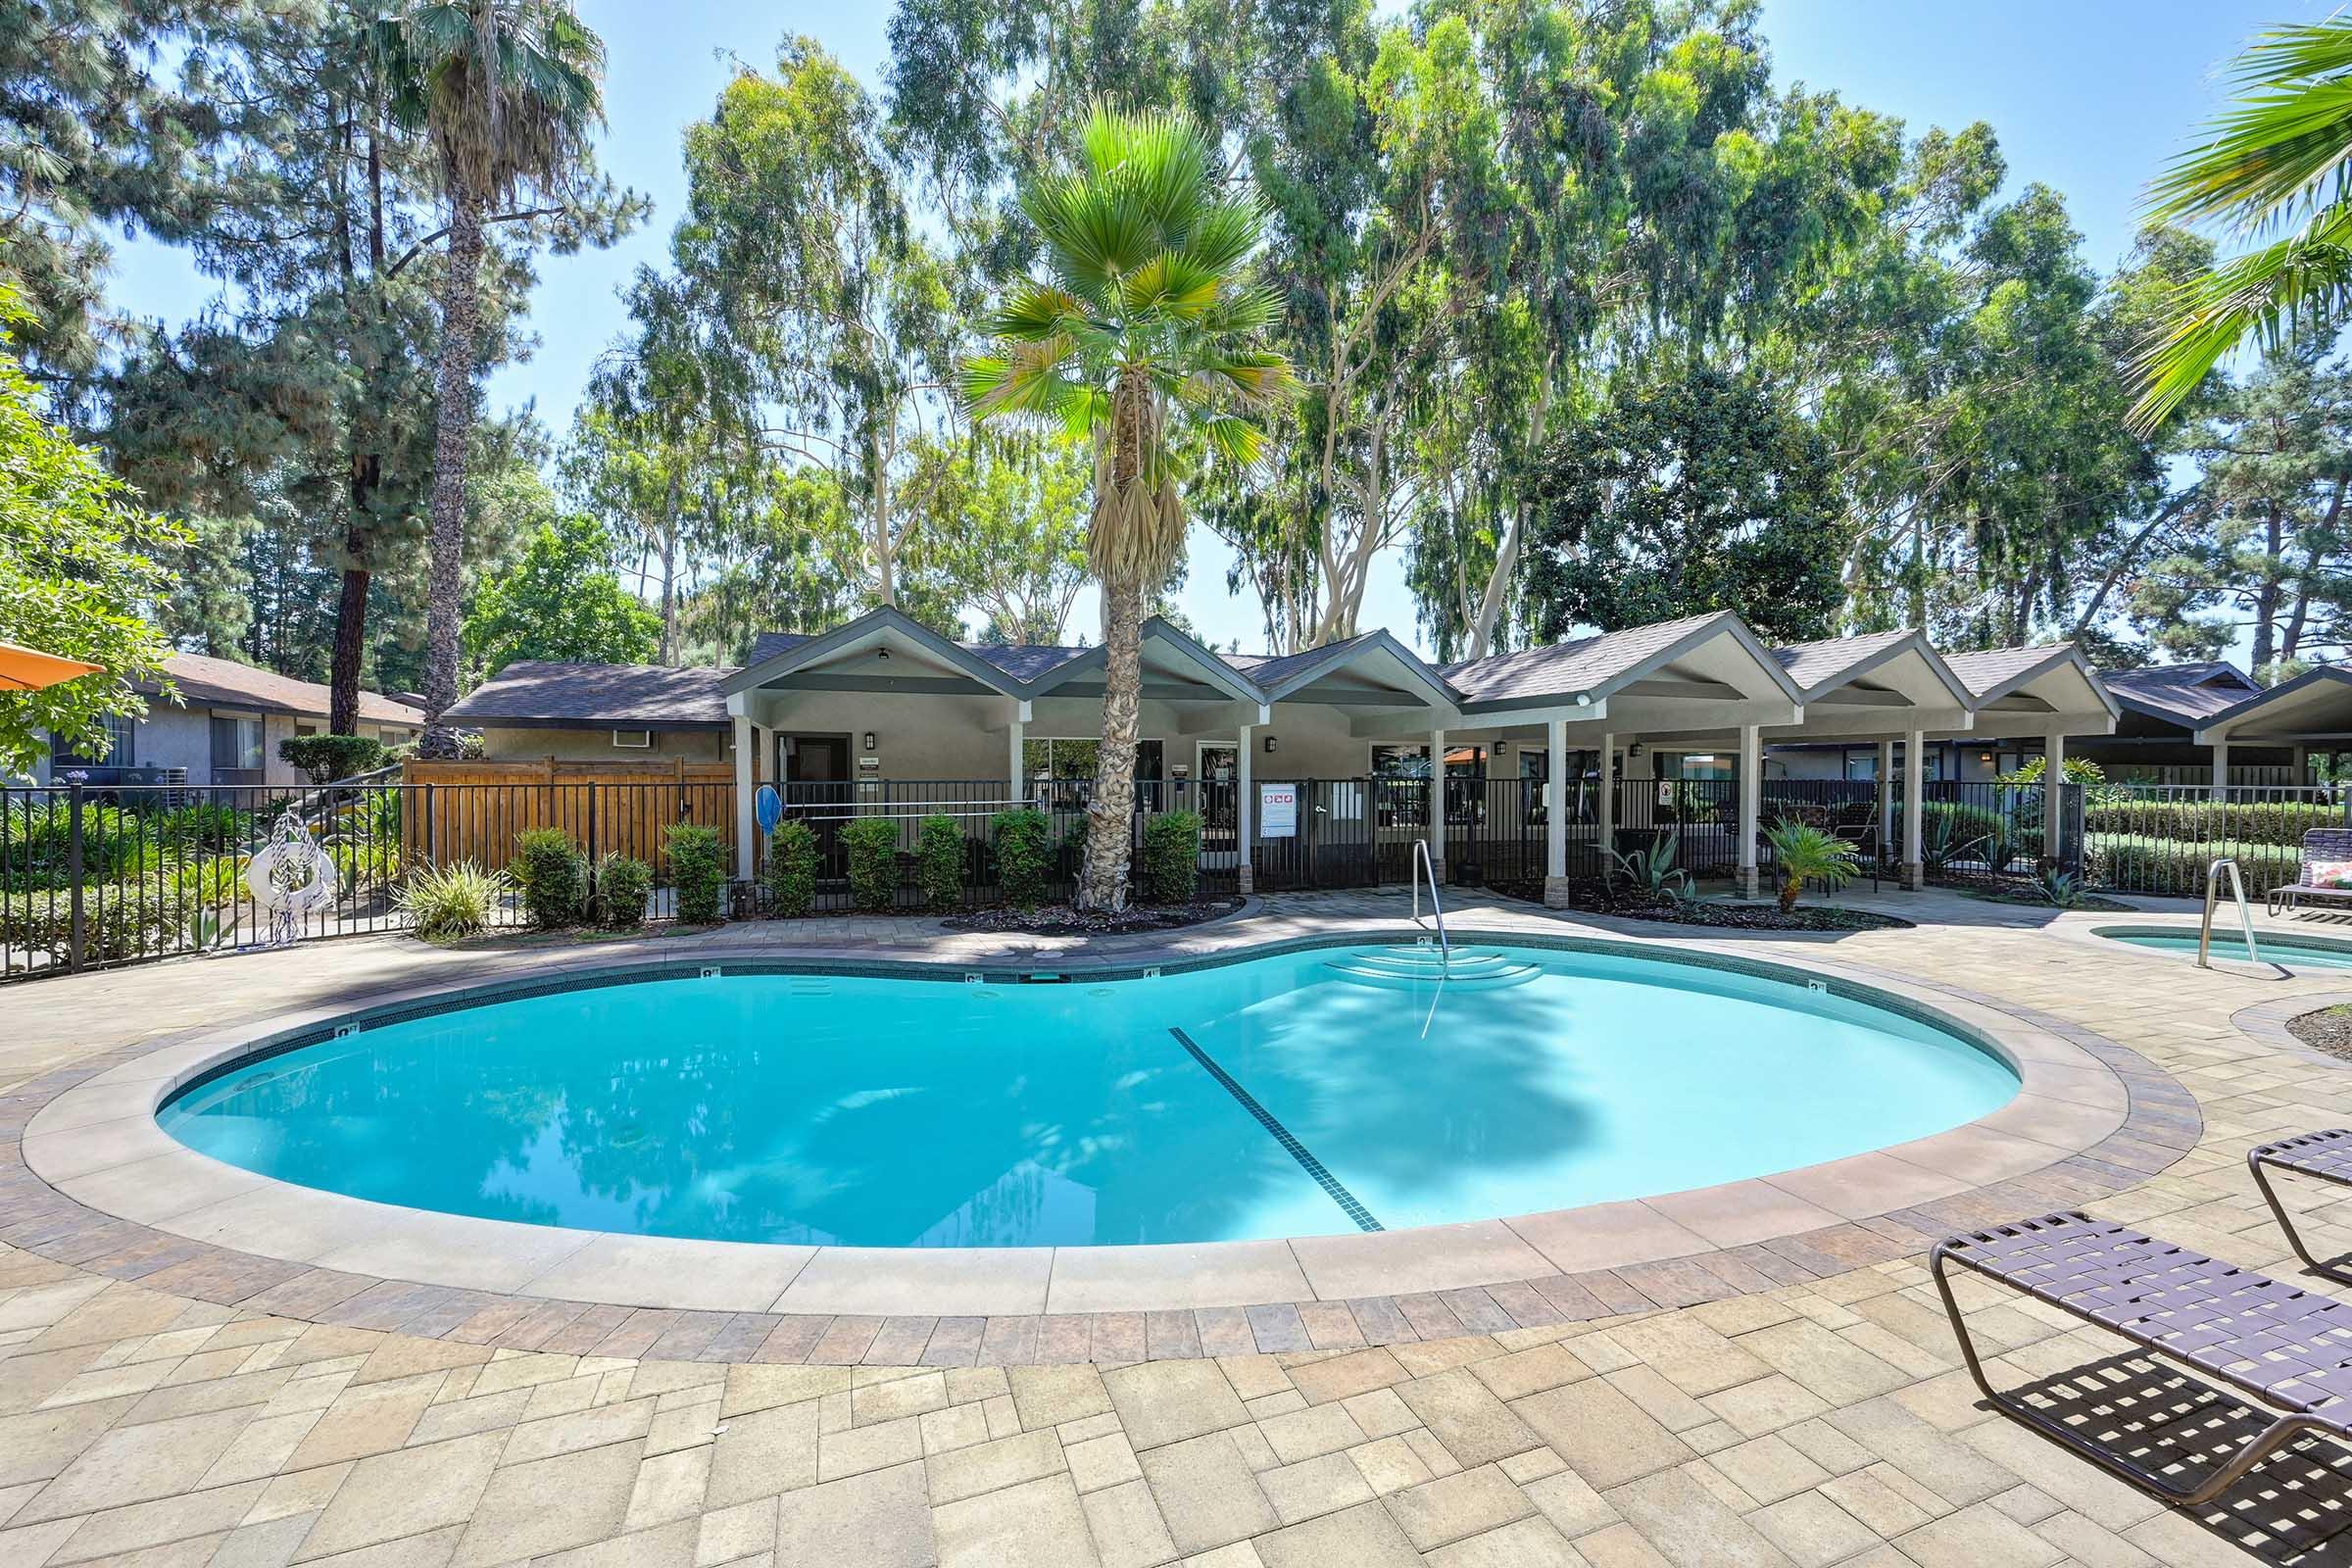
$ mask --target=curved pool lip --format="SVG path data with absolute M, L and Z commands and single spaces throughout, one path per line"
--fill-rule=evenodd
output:
M 1793 1262 L 1799 1277 L 1904 1256 L 1952 1220 L 1919 1210 L 2071 1162 L 2066 1180 L 2029 1198 L 2003 1192 L 2000 1211 L 2067 1206 L 2146 1178 L 2194 1142 L 2178 1125 L 2194 1101 L 2140 1056 L 2096 1036 L 1962 992 L 1805 958 L 1755 959 L 1722 946 L 1563 935 L 1516 927 L 1481 928 L 1481 940 L 1729 969 L 1795 982 L 1820 978 L 1833 992 L 1927 1020 L 1989 1050 L 2020 1074 L 2019 1094 L 1992 1114 L 1926 1138 L 1775 1175 L 1635 1200 L 1454 1224 L 1265 1241 L 1048 1249 L 874 1249 L 693 1241 L 553 1228 L 400 1207 L 280 1182 L 198 1154 L 160 1128 L 154 1112 L 182 1087 L 253 1056 L 407 1016 L 554 990 L 696 974 L 705 967 L 957 980 L 969 964 L 780 956 L 776 948 L 698 945 L 690 957 L 556 959 L 522 975 L 389 991 L 360 1008 L 313 1008 L 206 1029 L 173 1039 L 57 1094 L 25 1125 L 21 1155 L 33 1173 L 75 1203 L 158 1233 L 160 1247 L 222 1254 L 224 1268 L 273 1258 L 284 1272 L 329 1271 L 335 1280 L 407 1282 L 518 1299 L 745 1313 L 961 1317 L 1127 1312 L 1346 1301 L 1493 1286 L 1576 1291 L 1572 1278 L 1637 1268 L 1673 1290 L 1673 1268 L 1697 1267 L 1695 1299 L 1785 1283 Z M 1414 939 L 1412 927 L 1341 928 L 1159 962 L 1163 973 L 1320 948 Z M 1071 960 L 1043 971 L 1101 981 L 1142 975 L 1142 963 Z M 984 966 L 991 979 L 1024 975 L 1000 963 Z
M 2255 917 L 2255 937 L 2263 961 L 2240 960 L 2221 954 L 2213 957 L 2213 971 L 2249 979 L 2273 982 L 2297 978 L 2302 972 L 2291 967 L 2294 949 L 2318 950 L 2352 959 L 2352 940 L 2333 939 L 2300 928 L 2283 926 L 2260 914 Z M 2197 937 L 2202 916 L 2185 915 L 2169 918 L 2144 918 L 2128 922 L 2104 921 L 2056 930 L 2052 933 L 2075 943 L 2091 945 L 2110 955 L 2119 952 L 2160 961 L 2195 963 L 2194 954 L 2139 947 L 2122 939 L 2132 937 Z M 2217 912 L 2216 935 L 2236 941 L 2240 934 Z M 2285 962 L 2269 961 L 2276 952 Z

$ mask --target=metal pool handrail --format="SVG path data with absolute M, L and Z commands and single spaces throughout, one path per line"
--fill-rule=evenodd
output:
M 2238 864 L 2233 858 L 2220 858 L 2212 861 L 2208 869 L 2200 929 L 2197 962 L 2199 967 L 2210 968 L 2210 945 L 2217 903 L 2220 876 L 2226 869 L 2229 877 L 2250 961 L 2260 961 Z
M 1449 970 L 1450 949 L 1434 870 L 1434 864 L 1426 838 L 1415 838 L 1414 843 L 1413 882 L 1412 886 L 1413 919 L 1417 926 L 1420 918 L 1420 891 L 1423 872 L 1427 873 L 1433 911 L 1441 949 L 1443 967 Z

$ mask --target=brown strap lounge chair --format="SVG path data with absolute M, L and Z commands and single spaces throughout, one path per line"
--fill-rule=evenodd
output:
M 2062 1211 L 1940 1241 L 1931 1252 L 1931 1268 L 1972 1378 L 1994 1408 L 2073 1449 L 2111 1473 L 2171 1503 L 2192 1507 L 2212 1499 L 2279 1448 L 2310 1433 L 2352 1442 L 2352 1305 L 2079 1213 Z M 2013 1288 L 2154 1352 L 2226 1384 L 2265 1407 L 2273 1421 L 2225 1463 L 2195 1485 L 2178 1486 L 2098 1445 L 2060 1419 L 1990 1387 L 1951 1291 L 1946 1272 L 1954 1264 Z
M 2309 830 L 2304 834 L 2296 882 L 2272 889 L 2266 898 L 2267 911 L 2274 917 L 2293 910 L 2305 901 L 2352 906 L 2352 889 L 2315 879 L 2315 865 L 2352 863 L 2352 828 L 2323 828 Z
M 2329 1263 L 2324 1263 L 2311 1253 L 2278 1199 L 2266 1172 L 2266 1167 L 2352 1187 L 2352 1129 L 2334 1129 L 2291 1137 L 2254 1148 L 2247 1156 L 2251 1173 L 2278 1225 L 2302 1262 L 2316 1274 L 2352 1285 L 2352 1275 Z

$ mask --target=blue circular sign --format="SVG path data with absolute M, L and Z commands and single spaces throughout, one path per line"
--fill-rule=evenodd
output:
M 771 834 L 782 816 L 783 804 L 778 793 L 772 785 L 762 784 L 757 792 L 755 808 L 757 820 L 762 834 Z

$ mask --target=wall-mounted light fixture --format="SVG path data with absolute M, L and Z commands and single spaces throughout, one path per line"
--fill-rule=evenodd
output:
M 1639 759 L 1644 755 L 1644 746 L 1638 739 L 1627 746 L 1625 756 L 1629 761 Z
M 890 650 L 886 647 L 879 647 L 876 651 L 876 658 L 878 662 L 887 662 L 891 657 Z
M 872 752 L 877 749 L 877 738 L 875 732 L 868 731 L 863 733 L 863 751 Z
M 1272 755 L 1278 751 L 1277 736 L 1269 734 L 1264 737 L 1263 748 L 1265 754 Z

